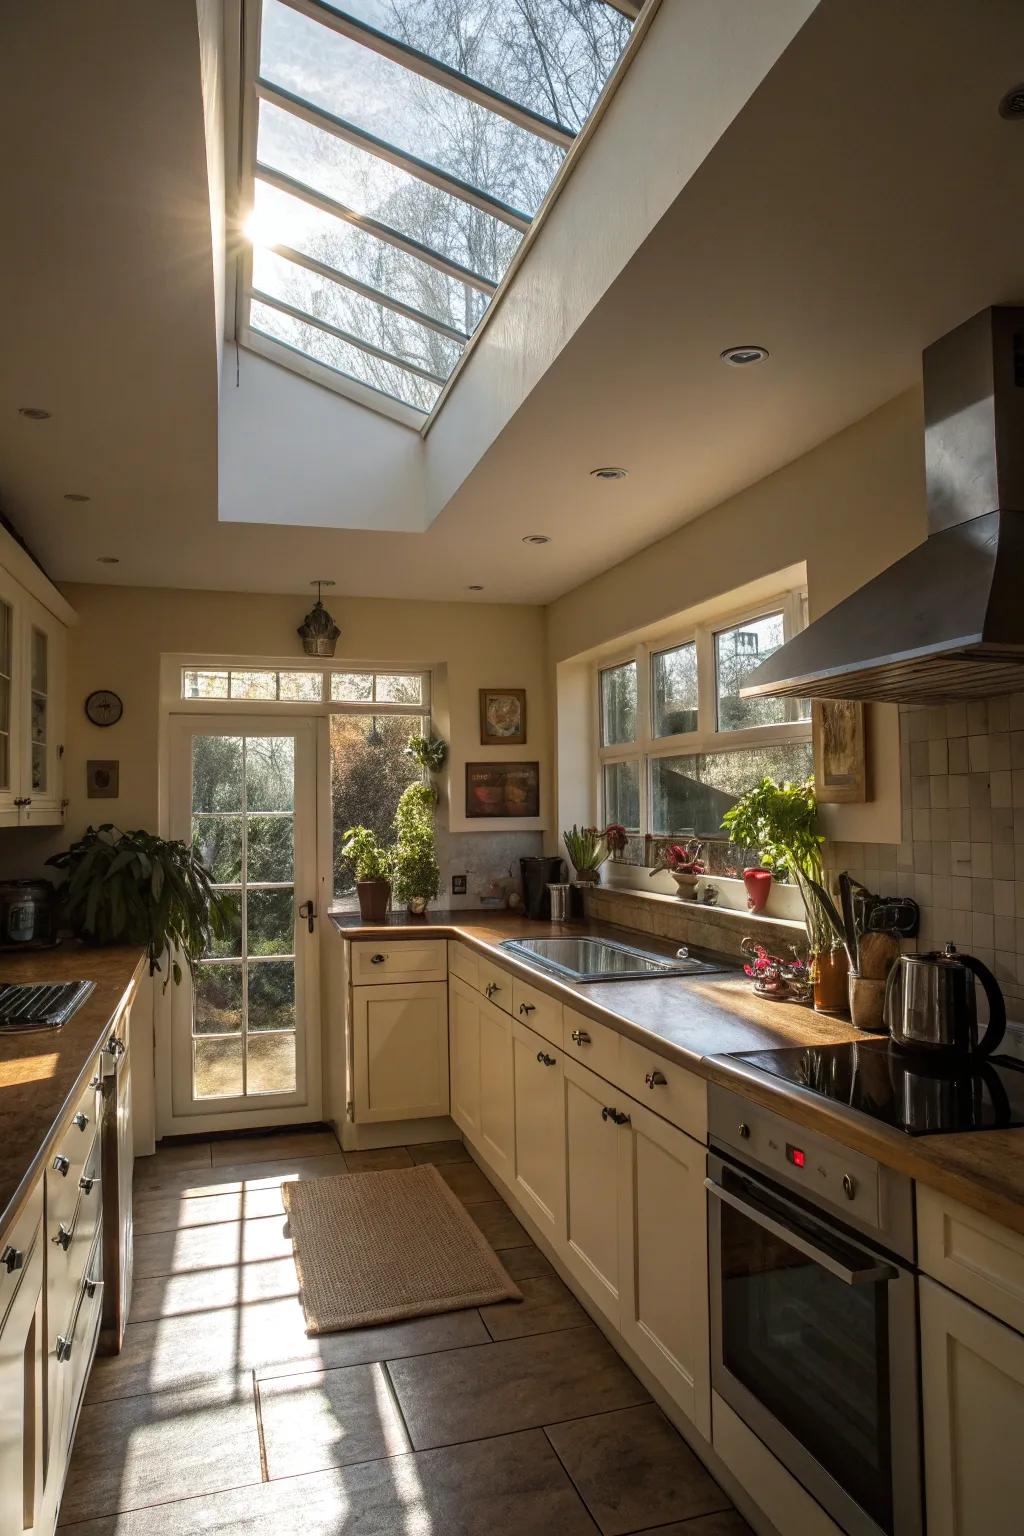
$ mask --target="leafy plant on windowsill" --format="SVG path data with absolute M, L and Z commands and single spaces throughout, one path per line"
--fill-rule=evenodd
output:
M 413 783 L 404 790 L 399 800 L 394 820 L 396 843 L 393 851 L 394 873 L 394 894 L 397 901 L 404 902 L 414 911 L 423 911 L 429 901 L 437 896 L 440 888 L 440 872 L 437 858 L 434 822 L 435 796 L 433 789 L 425 783 Z
M 381 845 L 374 831 L 363 826 L 357 826 L 346 829 L 340 854 L 352 864 L 357 882 L 390 881 L 392 876 L 393 850 Z
M 169 963 L 163 987 L 171 980 L 180 985 L 183 973 L 176 954 L 183 956 L 190 973 L 215 937 L 225 936 L 230 926 L 231 907 L 226 897 L 214 890 L 207 869 L 186 842 L 163 839 L 142 830 L 123 832 L 110 823 L 88 828 L 80 840 L 46 862 L 67 874 L 58 894 L 67 920 L 74 933 L 90 944 L 140 944 L 146 947 L 151 974 L 161 970 L 165 958 Z
M 447 744 L 440 738 L 416 734 L 409 738 L 407 753 L 426 771 L 434 773 L 439 772 L 443 766 L 448 752 Z

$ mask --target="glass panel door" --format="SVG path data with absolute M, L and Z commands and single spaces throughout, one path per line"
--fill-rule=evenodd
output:
M 33 625 L 30 630 L 30 706 L 31 728 L 31 787 L 33 794 L 45 795 L 49 788 L 48 745 L 50 719 L 49 696 L 49 662 L 48 637 L 45 632 Z
M 11 722 L 13 675 L 13 610 L 9 603 L 0 601 L 0 793 L 10 793 L 12 784 L 11 771 Z
M 176 817 L 227 902 L 230 914 L 225 933 L 213 939 L 175 1010 L 174 1115 L 263 1110 L 305 1102 L 312 936 L 296 908 L 314 895 L 313 836 L 315 801 L 312 728 L 308 726 L 253 729 L 240 719 L 221 731 L 183 721 L 185 740 L 177 756 Z

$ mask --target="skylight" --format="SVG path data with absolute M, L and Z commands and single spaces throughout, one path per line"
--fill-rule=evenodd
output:
M 246 0 L 249 69 L 244 118 L 241 200 L 247 236 L 239 304 L 239 339 L 246 345 L 415 426 L 426 421 L 507 271 L 628 41 L 639 0 L 295 0 Z

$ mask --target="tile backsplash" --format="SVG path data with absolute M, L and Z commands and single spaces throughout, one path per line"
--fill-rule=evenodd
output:
M 919 949 L 940 947 L 949 940 L 990 966 L 1008 998 L 1024 1002 L 1024 693 L 984 701 L 920 708 L 901 706 L 902 842 L 898 844 L 833 843 L 825 849 L 830 874 L 844 868 L 875 892 L 914 897 L 922 909 Z

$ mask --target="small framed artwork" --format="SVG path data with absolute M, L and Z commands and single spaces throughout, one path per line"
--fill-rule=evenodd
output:
M 527 818 L 539 816 L 539 761 L 495 763 L 473 762 L 466 763 L 466 818 Z
M 479 689 L 480 707 L 480 737 L 482 745 L 510 745 L 525 744 L 527 740 L 526 689 L 485 689 Z
M 864 710 L 863 702 L 857 701 L 812 700 L 812 735 L 815 797 L 821 803 L 862 803 L 868 799 Z
M 86 768 L 87 786 L 87 798 L 119 798 L 119 760 L 87 760 Z

